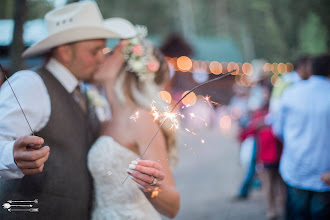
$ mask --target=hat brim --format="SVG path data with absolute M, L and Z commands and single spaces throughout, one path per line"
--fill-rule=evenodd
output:
M 127 20 L 122 18 L 117 17 L 113 18 L 109 18 L 104 20 L 104 27 L 111 31 L 119 34 L 123 37 L 120 38 L 126 39 L 135 37 L 137 33 L 135 28 L 133 24 Z
M 115 30 L 109 30 L 109 28 L 97 27 L 77 27 L 54 34 L 49 36 L 41 41 L 34 44 L 23 52 L 22 57 L 25 58 L 43 54 L 49 52 L 53 48 L 57 46 L 69 43 L 86 40 L 100 39 L 115 38 L 122 38 L 123 36 Z

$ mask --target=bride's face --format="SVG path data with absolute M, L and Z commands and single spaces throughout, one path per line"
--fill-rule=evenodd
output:
M 101 83 L 108 82 L 112 83 L 114 82 L 124 63 L 124 59 L 122 49 L 123 48 L 122 43 L 120 43 L 112 50 L 110 54 L 106 56 L 104 63 L 102 65 L 94 75 L 94 81 Z

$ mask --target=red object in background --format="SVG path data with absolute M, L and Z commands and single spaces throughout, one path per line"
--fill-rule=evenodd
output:
M 279 163 L 282 151 L 282 145 L 278 139 L 273 135 L 271 126 L 264 123 L 266 115 L 269 114 L 267 110 L 261 109 L 263 110 L 258 110 L 252 113 L 248 126 L 240 133 L 240 139 L 243 140 L 249 136 L 254 135 L 256 139 L 257 145 L 257 154 L 256 156 L 257 160 L 265 165 L 278 165 Z

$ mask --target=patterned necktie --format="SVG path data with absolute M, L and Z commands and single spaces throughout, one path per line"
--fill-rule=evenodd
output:
M 85 114 L 86 112 L 87 114 L 87 103 L 86 98 L 82 93 L 79 85 L 74 89 L 73 94 L 73 96 L 75 100 L 79 105 Z

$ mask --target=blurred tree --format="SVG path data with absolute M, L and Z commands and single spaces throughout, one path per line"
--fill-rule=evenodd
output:
M 122 17 L 127 19 L 134 24 L 138 24 L 147 25 L 149 33 L 160 36 L 166 36 L 169 32 L 176 31 L 180 31 L 182 29 L 181 22 L 178 22 L 180 13 L 177 1 L 170 1 L 148 0 L 138 0 L 140 1 L 123 0 L 119 1 L 115 0 L 96 0 L 99 6 L 104 18 L 115 17 Z
M 23 26 L 26 19 L 26 9 L 27 1 L 25 0 L 17 0 L 15 1 L 14 20 L 14 30 L 12 42 L 10 46 L 10 48 L 11 74 L 23 68 L 23 60 L 21 56 L 22 53 L 24 49 L 23 36 Z
M 44 18 L 44 16 L 46 13 L 54 8 L 54 6 L 53 2 L 49 1 L 41 0 L 27 0 L 27 20 L 37 19 L 40 18 Z
M 330 12 L 329 14 L 330 8 L 330 1 L 328 0 L 314 0 L 316 1 L 312 1 L 313 6 L 312 8 L 315 14 L 319 17 L 320 21 L 324 26 L 325 31 L 326 33 L 326 37 L 327 51 L 330 52 L 330 28 L 329 30 L 330 24 Z

